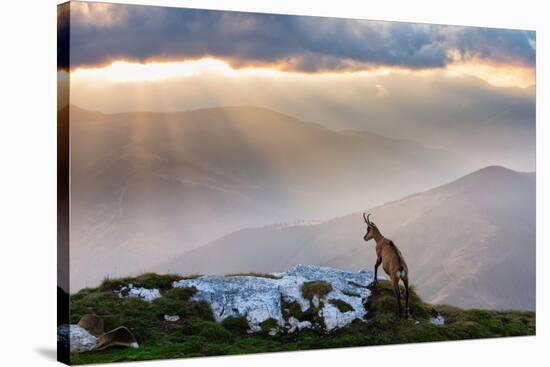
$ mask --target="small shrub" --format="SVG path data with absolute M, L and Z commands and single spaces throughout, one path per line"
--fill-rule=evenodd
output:
M 353 292 L 349 291 L 342 291 L 343 294 L 350 297 L 360 297 L 362 296 L 358 293 Z
M 322 329 L 326 328 L 326 325 L 323 317 L 319 315 L 320 310 L 324 307 L 324 303 L 320 301 L 319 307 L 315 307 L 314 305 L 311 305 L 307 310 L 303 312 L 301 319 L 298 320 L 303 321 L 308 321 L 312 323 L 312 325 L 316 325 L 322 328 Z
M 279 326 L 277 320 L 273 318 L 270 318 L 260 323 L 261 330 L 262 328 L 262 333 L 267 335 L 272 329 L 279 331 Z
M 293 301 L 291 304 L 281 302 L 282 314 L 284 319 L 287 320 L 291 317 L 293 317 L 301 321 L 303 321 L 303 312 L 300 305 L 297 301 Z
M 303 297 L 311 301 L 315 295 L 320 299 L 324 298 L 327 294 L 331 292 L 333 288 L 331 284 L 325 281 L 312 281 L 303 283 L 301 290 Z
M 229 317 L 223 320 L 222 322 L 222 326 L 234 334 L 239 335 L 246 335 L 248 328 L 248 322 L 246 318 L 247 317 L 241 316 L 239 317 Z
M 188 333 L 192 335 L 196 335 L 200 336 L 204 338 L 209 342 L 218 343 L 226 343 L 230 341 L 231 335 L 229 331 L 224 328 L 221 324 L 213 321 L 209 321 L 197 320 L 198 321 L 193 321 L 188 329 Z
M 153 273 L 145 273 L 139 276 L 131 278 L 119 278 L 117 279 L 105 278 L 99 287 L 98 287 L 100 291 L 112 291 L 120 289 L 121 287 L 126 286 L 131 283 L 136 287 L 141 287 L 149 289 L 158 289 L 162 290 L 171 289 L 173 281 L 182 280 L 181 276 L 172 274 L 160 275 Z
M 182 315 L 187 314 L 187 304 L 179 300 L 165 297 L 160 298 L 156 299 L 151 303 L 154 307 L 154 311 L 157 318 L 162 319 L 164 315 Z
M 355 311 L 355 310 L 351 305 L 344 301 L 339 299 L 333 299 L 329 300 L 329 303 L 336 307 L 340 312 L 345 313 L 343 312 Z
M 195 287 L 186 287 L 184 288 L 173 288 L 168 290 L 164 292 L 163 297 L 164 297 L 181 301 L 188 301 L 196 294 L 197 290 Z
M 209 304 L 205 301 L 198 301 L 196 302 L 192 302 L 190 303 L 191 315 L 192 315 L 203 320 L 211 321 L 215 321 L 212 310 Z
M 197 279 L 203 276 L 202 274 L 187 274 L 189 275 L 185 275 L 181 276 L 179 280 L 188 280 Z
M 225 275 L 227 276 L 249 276 L 265 278 L 272 279 L 281 279 L 281 277 L 268 273 L 253 272 L 249 272 L 247 273 L 235 273 Z

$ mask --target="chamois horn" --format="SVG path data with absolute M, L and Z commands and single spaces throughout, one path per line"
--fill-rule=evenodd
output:
M 366 224 L 369 225 L 371 224 L 369 220 L 370 215 L 371 215 L 370 213 L 366 216 L 365 217 L 365 213 L 363 213 L 363 217 L 365 221 Z

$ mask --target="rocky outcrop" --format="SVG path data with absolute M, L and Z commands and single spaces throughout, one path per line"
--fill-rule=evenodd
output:
M 172 282 L 174 288 L 195 288 L 193 299 L 197 301 L 204 301 L 209 304 L 216 320 L 220 322 L 230 317 L 241 317 L 246 318 L 249 333 L 264 332 L 271 336 L 281 333 L 293 333 L 304 329 L 315 328 L 329 331 L 343 327 L 358 319 L 363 320 L 367 313 L 364 305 L 371 293 L 368 287 L 373 281 L 372 271 L 365 270 L 355 273 L 332 268 L 312 265 L 298 265 L 282 273 L 217 276 L 204 276 Z M 122 326 L 105 333 L 103 329 L 103 320 L 92 314 L 83 316 L 77 325 L 63 325 L 58 328 L 59 339 L 68 346 L 71 352 L 97 351 L 114 346 L 137 348 L 138 343 L 131 331 Z M 158 289 L 148 289 L 128 284 L 114 291 L 122 298 L 129 297 L 139 298 L 146 302 L 152 302 L 163 296 Z M 165 322 L 177 323 L 180 319 L 180 315 L 164 314 Z
M 173 287 L 178 288 L 193 287 L 197 289 L 193 299 L 209 302 L 217 322 L 230 317 L 246 317 L 251 332 L 260 332 L 267 321 L 275 322 L 280 329 L 290 332 L 310 327 L 323 328 L 328 331 L 342 327 L 357 319 L 363 319 L 366 314 L 364 304 L 371 293 L 367 287 L 373 282 L 373 273 L 367 270 L 354 273 L 332 268 L 312 265 L 298 265 L 285 272 L 262 275 L 204 276 L 193 279 L 186 279 L 174 282 Z M 310 299 L 303 296 L 302 289 L 304 283 L 319 281 L 330 284 L 330 292 L 319 297 L 315 295 Z
M 441 315 L 437 315 L 436 317 L 432 317 L 430 320 L 431 323 L 435 325 L 444 325 L 445 323 L 445 318 Z
M 86 330 L 78 325 L 72 324 L 70 325 L 64 325 L 58 326 L 58 342 L 60 342 L 64 345 L 68 347 L 71 352 L 77 352 L 75 353 L 90 351 L 96 346 L 97 338 L 91 334 Z
M 140 298 L 146 301 L 151 302 L 156 299 L 161 297 L 160 289 L 149 289 L 141 287 L 136 287 L 132 284 L 128 284 L 127 286 L 123 286 L 118 292 L 119 297 L 122 298 L 128 297 L 135 298 Z

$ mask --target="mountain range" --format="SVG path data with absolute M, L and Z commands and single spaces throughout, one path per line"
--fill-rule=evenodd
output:
M 139 273 L 177 258 L 190 251 L 240 229 L 299 220 L 326 220 L 364 208 L 372 207 L 449 181 L 470 171 L 473 164 L 451 152 L 429 148 L 411 141 L 393 139 L 363 131 L 335 131 L 315 123 L 303 121 L 269 109 L 252 106 L 213 108 L 182 112 L 148 112 L 104 114 L 71 106 L 71 291 L 94 285 L 107 276 L 120 276 Z
M 385 236 L 392 239 L 402 251 L 408 263 L 411 279 L 419 294 L 430 303 L 497 309 L 535 309 L 535 207 L 535 174 L 518 172 L 497 166 L 490 166 L 474 172 L 447 184 L 372 208 L 371 217 Z M 365 267 L 372 268 L 375 261 L 374 242 L 364 243 L 365 226 L 360 211 L 320 223 L 283 224 L 239 230 L 178 257 L 161 268 L 186 274 L 197 273 L 223 274 L 244 272 L 279 271 L 300 263 L 335 266 L 354 271 Z

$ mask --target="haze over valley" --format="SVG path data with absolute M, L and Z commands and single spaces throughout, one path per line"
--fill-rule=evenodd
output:
M 494 166 L 482 169 L 445 185 L 376 207 L 369 211 L 382 234 L 395 241 L 407 259 L 411 278 L 418 292 L 430 303 L 449 304 L 465 307 L 504 309 L 535 309 L 535 174 L 517 172 L 501 167 Z M 317 224 L 278 225 L 246 229 L 232 233 L 175 259 L 161 267 L 176 271 L 184 269 L 190 273 L 220 274 L 263 271 L 276 272 L 300 263 L 325 265 L 354 271 L 373 267 L 376 259 L 373 241 L 366 243 L 362 240 L 366 231 L 360 211 Z
M 497 167 L 488 167 L 468 175 L 475 168 L 452 152 L 428 148 L 414 141 L 393 139 L 365 131 L 344 130 L 335 131 L 311 122 L 305 122 L 269 109 L 250 106 L 204 109 L 178 113 L 137 113 L 103 114 L 72 106 L 72 154 L 71 290 L 94 285 L 107 276 L 122 276 L 146 271 L 217 274 L 254 271 L 280 271 L 300 263 L 328 265 L 356 271 L 374 264 L 374 245 L 363 243 L 364 230 L 359 210 L 372 208 L 374 219 L 403 250 L 414 272 L 413 281 L 424 298 L 435 303 L 448 303 L 466 307 L 505 308 L 534 308 L 534 235 L 535 175 Z M 506 286 L 497 287 L 499 280 L 507 279 Z
M 395 140 L 367 132 L 347 131 L 337 132 L 314 123 L 304 122 L 268 109 L 253 107 L 235 107 L 199 110 L 182 113 L 143 113 L 103 114 L 72 107 L 72 155 L 71 187 L 72 191 L 72 286 L 77 287 L 100 281 L 105 275 L 115 276 L 142 271 L 231 232 L 243 228 L 306 219 L 325 220 L 362 208 L 367 208 L 448 181 L 468 171 L 467 165 L 450 152 L 426 148 L 411 141 Z

